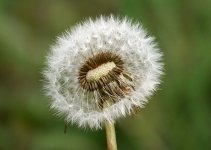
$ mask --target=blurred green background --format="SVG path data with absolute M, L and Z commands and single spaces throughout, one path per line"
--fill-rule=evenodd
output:
M 45 57 L 49 49 L 49 45 L 55 42 L 55 37 L 68 28 L 90 16 L 94 17 L 102 14 L 106 15 L 113 14 L 117 14 L 122 16 L 126 15 L 137 21 L 141 21 L 144 26 L 150 33 L 156 37 L 160 47 L 164 51 L 165 74 L 160 90 L 152 97 L 146 108 L 141 111 L 140 115 L 119 120 L 117 123 L 117 139 L 119 150 L 211 150 L 211 0 L 205 0 L 201 1 L 195 0 L 142 0 L 138 1 L 134 0 L 62 0 L 58 1 L 54 0 L 0 0 L 0 150 L 97 150 L 106 149 L 105 135 L 104 130 L 96 131 L 80 129 L 75 126 L 70 126 L 66 135 L 63 132 L 64 124 L 62 119 L 54 116 L 54 111 L 49 110 L 49 99 L 44 95 L 42 77 L 41 72 L 44 67 Z

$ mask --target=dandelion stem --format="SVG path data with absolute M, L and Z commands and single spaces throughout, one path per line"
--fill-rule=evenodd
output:
M 107 121 L 105 121 L 105 128 L 106 132 L 107 146 L 107 150 L 117 150 L 116 136 L 115 131 L 115 127 L 114 123 L 110 123 Z

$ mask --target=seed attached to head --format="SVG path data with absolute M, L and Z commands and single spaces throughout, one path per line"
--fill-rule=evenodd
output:
M 96 91 L 98 95 L 97 99 L 98 103 L 97 105 L 101 108 L 103 107 L 103 103 L 108 100 L 114 103 L 128 94 L 134 89 L 134 84 L 133 86 L 132 78 L 124 69 L 123 64 L 124 64 L 120 56 L 109 51 L 104 51 L 106 52 L 101 52 L 91 57 L 84 63 L 80 69 L 79 74 L 79 82 L 82 88 L 87 91 L 92 92 Z

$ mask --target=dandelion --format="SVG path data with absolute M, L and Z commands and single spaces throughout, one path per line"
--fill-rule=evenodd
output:
M 80 127 L 88 127 L 97 129 L 101 128 L 105 123 L 108 138 L 115 138 L 115 135 L 110 136 L 114 130 L 113 125 L 118 118 L 133 114 L 137 108 L 143 108 L 149 98 L 157 88 L 160 82 L 160 77 L 163 65 L 160 61 L 162 56 L 152 37 L 148 36 L 140 24 L 134 24 L 126 18 L 122 19 L 112 17 L 101 17 L 94 20 L 90 19 L 76 26 L 59 37 L 55 45 L 51 46 L 51 51 L 47 59 L 47 67 L 44 72 L 45 77 L 47 82 L 45 86 L 48 94 L 51 98 L 51 107 L 56 110 L 60 115 L 64 116 L 66 121 L 77 124 Z

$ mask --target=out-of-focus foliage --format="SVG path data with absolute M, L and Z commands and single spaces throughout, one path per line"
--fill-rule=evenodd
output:
M 45 57 L 50 45 L 54 42 L 55 36 L 87 17 L 94 17 L 103 14 L 117 14 L 122 16 L 126 15 L 134 19 L 134 21 L 141 21 L 150 34 L 154 35 L 164 53 L 165 70 L 166 74 L 163 78 L 163 82 L 158 92 L 152 97 L 150 102 L 145 109 L 141 110 L 140 115 L 119 120 L 117 123 L 117 139 L 119 150 L 138 150 L 142 149 L 151 150 L 179 150 L 177 149 L 207 150 L 211 149 L 211 117 L 211 5 L 211 1 L 205 0 L 201 1 L 193 0 L 121 0 L 117 1 L 109 0 L 74 0 L 68 1 L 63 0 L 59 1 L 41 0 L 21 0 L 17 1 L 7 0 L 1 0 L 0 3 L 0 150 L 65 150 L 69 149 L 78 150 L 93 150 L 106 149 L 105 135 L 104 131 L 97 131 L 83 130 L 79 129 L 74 126 L 69 126 L 67 134 L 63 133 L 64 124 L 62 119 L 55 117 L 53 111 L 49 110 L 48 98 L 44 94 L 42 84 L 42 77 L 41 72 L 44 66 Z

